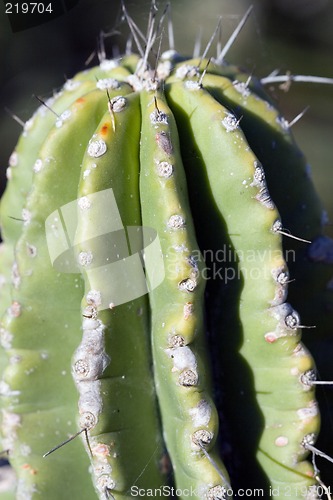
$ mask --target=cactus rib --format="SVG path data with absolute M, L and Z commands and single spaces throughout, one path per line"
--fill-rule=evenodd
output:
M 176 125 L 172 114 L 160 90 L 153 92 L 142 91 L 141 95 L 142 115 L 141 164 L 140 187 L 143 225 L 156 229 L 160 239 L 166 276 L 163 284 L 149 293 L 152 312 L 152 339 L 156 384 L 161 408 L 165 439 L 172 460 L 175 465 L 175 477 L 177 486 L 183 491 L 191 486 L 198 489 L 202 497 L 229 484 L 227 479 L 221 484 L 221 474 L 226 478 L 226 472 L 218 473 L 202 450 L 203 446 L 218 461 L 213 446 L 217 433 L 217 414 L 207 388 L 209 376 L 203 369 L 205 355 L 202 304 L 204 287 L 201 275 L 202 268 L 187 199 L 185 178 L 179 148 Z M 154 265 L 147 260 L 147 265 Z
M 230 238 L 237 252 L 245 256 L 241 263 L 241 273 L 245 276 L 243 289 L 241 293 L 240 319 L 242 323 L 244 338 L 240 353 L 253 368 L 255 388 L 257 399 L 265 420 L 265 426 L 259 444 L 258 458 L 269 477 L 269 461 L 274 462 L 274 474 L 269 478 L 273 486 L 296 482 L 298 487 L 316 485 L 308 463 L 304 461 L 305 451 L 301 446 L 304 435 L 318 432 L 318 413 L 312 390 L 302 387 L 299 378 L 301 371 L 312 368 L 312 361 L 299 342 L 300 338 L 297 328 L 299 324 L 298 314 L 285 302 L 286 290 L 285 277 L 288 272 L 282 255 L 280 236 L 274 233 L 273 228 L 279 216 L 267 190 L 263 169 L 251 151 L 240 129 L 238 119 L 220 104 L 195 82 L 188 80 L 170 85 L 167 89 L 168 96 L 174 106 L 185 118 L 181 128 L 191 129 L 198 157 L 204 159 L 198 168 L 204 169 L 211 188 L 212 197 L 225 220 Z M 258 269 L 258 261 L 246 258 L 251 251 L 260 261 L 260 275 L 257 280 L 245 278 Z M 274 380 L 267 379 L 267 373 L 272 371 L 272 362 L 276 373 Z M 294 355 L 301 349 L 304 356 Z M 191 162 L 188 166 L 193 174 L 193 166 Z M 263 248 L 269 249 L 263 256 Z M 303 413 L 307 415 L 305 425 Z M 282 386 L 286 397 L 281 393 Z M 206 113 L 199 113 L 203 108 Z
M 80 396 L 79 402 L 80 426 L 89 426 L 89 438 L 97 491 L 102 499 L 105 489 L 117 498 L 131 498 L 131 486 L 158 487 L 164 483 L 165 479 L 160 471 L 163 454 L 149 360 L 148 304 L 145 296 L 121 304 L 117 303 L 119 284 L 114 269 L 116 264 L 123 260 L 126 246 L 126 231 L 131 227 L 140 227 L 141 221 L 138 187 L 140 117 L 139 97 L 135 92 L 125 98 L 114 90 L 109 96 L 111 108 L 102 118 L 90 141 L 106 146 L 97 157 L 87 150 L 83 160 L 78 203 L 79 211 L 76 238 L 78 245 L 78 257 L 85 281 L 85 295 L 82 302 L 83 338 L 73 357 L 73 374 Z M 115 228 L 116 213 L 109 212 L 103 198 L 100 204 L 101 194 L 107 193 L 112 189 L 121 218 L 120 224 Z M 106 249 L 117 244 L 114 254 L 120 253 L 113 264 L 109 263 L 109 253 Z M 100 259 L 100 267 L 94 268 L 87 259 L 89 254 L 93 261 Z M 126 276 L 122 273 L 121 280 L 134 280 L 137 276 Z M 113 417 L 106 419 L 104 407 L 108 409 Z M 107 301 L 107 308 L 102 307 L 101 301 Z M 129 257 L 124 260 L 128 266 Z M 91 171 L 87 177 L 83 173 Z M 130 453 L 132 460 L 127 460 Z
M 4 395 L 2 431 L 12 462 L 20 472 L 17 496 L 31 499 L 36 494 L 53 498 L 58 497 L 57 486 L 62 479 L 64 466 L 67 470 L 66 483 L 68 490 L 75 496 L 80 489 L 79 477 L 88 467 L 87 459 L 80 449 L 79 442 L 73 444 L 67 453 L 52 457 L 49 463 L 41 457 L 58 440 L 61 432 L 66 436 L 75 429 L 75 391 L 70 382 L 71 376 L 69 368 L 71 356 L 77 342 L 76 337 L 80 330 L 79 317 L 75 311 L 81 299 L 81 285 L 78 275 L 59 275 L 50 263 L 43 224 L 50 209 L 58 210 L 59 203 L 66 203 L 76 196 L 79 170 L 74 168 L 68 175 L 67 155 L 83 157 L 82 144 L 88 140 L 94 128 L 99 111 L 104 106 L 105 96 L 99 91 L 93 91 L 72 105 L 67 119 L 60 127 L 53 128 L 38 155 L 44 163 L 49 158 L 50 164 L 35 175 L 34 186 L 27 200 L 25 209 L 29 215 L 22 228 L 22 233 L 16 245 L 16 259 L 18 274 L 12 289 L 12 303 L 2 320 L 2 327 L 10 339 L 6 351 L 9 360 L 17 360 L 8 364 L 3 375 L 3 382 L 7 388 Z M 93 490 L 87 480 L 84 495 L 89 498 Z M 62 348 L 65 343 L 69 346 L 65 353 Z M 64 174 L 66 178 L 65 184 L 61 179 Z M 74 459 L 76 453 L 81 457 Z M 52 185 L 52 194 L 48 192 Z

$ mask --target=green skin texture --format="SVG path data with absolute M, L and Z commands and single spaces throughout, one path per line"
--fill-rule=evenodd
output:
M 155 383 L 159 389 L 158 393 L 166 442 L 172 463 L 177 471 L 176 486 L 184 491 L 193 487 L 203 495 L 208 494 L 209 488 L 229 485 L 222 481 L 218 473 L 193 439 L 193 433 L 203 430 L 215 437 L 217 433 L 217 414 L 206 387 L 209 373 L 205 373 L 204 367 L 207 363 L 203 341 L 203 299 L 204 285 L 200 273 L 203 263 L 197 262 L 193 265 L 188 261 L 192 254 L 199 255 L 187 197 L 185 176 L 180 155 L 176 124 L 163 95 L 159 92 L 142 91 L 141 95 L 142 117 L 142 133 L 140 153 L 141 168 L 140 175 L 140 190 L 143 224 L 156 230 L 160 239 L 166 276 L 164 282 L 150 293 L 153 351 L 155 371 Z M 187 370 L 194 371 L 191 359 L 179 364 L 173 359 L 183 355 L 181 351 L 190 349 L 196 360 L 198 381 L 190 385 L 185 385 L 180 382 L 181 374 Z M 185 221 L 186 227 L 174 228 L 168 227 L 169 218 L 178 215 Z M 166 162 L 174 168 L 170 176 L 165 177 L 158 174 L 158 167 L 162 162 Z M 181 290 L 178 284 L 187 279 L 194 280 L 194 291 Z M 200 416 L 200 405 L 206 405 L 211 414 L 208 418 Z M 150 116 L 163 114 L 168 123 L 155 121 Z M 215 461 L 219 461 L 212 448 L 213 440 L 207 447 Z M 184 319 L 186 308 L 189 302 L 193 311 Z M 177 334 L 182 339 L 180 347 L 173 340 Z M 219 464 L 221 471 L 223 466 Z
M 228 131 L 220 124 L 229 111 L 219 105 L 204 89 L 191 90 L 186 89 L 183 83 L 174 83 L 168 87 L 167 93 L 174 109 L 178 109 L 177 119 L 183 120 L 180 127 L 192 131 L 197 149 L 204 159 L 204 164 L 196 168 L 205 168 L 212 195 L 221 214 L 225 214 L 227 229 L 236 250 L 243 252 L 245 256 L 254 251 L 259 256 L 264 248 L 269 249 L 261 265 L 260 281 L 244 279 L 244 286 L 241 294 L 240 319 L 243 325 L 244 341 L 240 353 L 253 368 L 257 398 L 265 419 L 265 429 L 259 444 L 258 459 L 267 472 L 271 468 L 268 462 L 282 464 L 273 466 L 274 472 L 270 480 L 273 487 L 283 487 L 283 483 L 294 484 L 295 490 L 300 491 L 304 488 L 316 483 L 306 475 L 312 473 L 309 464 L 303 461 L 304 455 L 300 447 L 300 442 L 305 433 L 317 431 L 319 422 L 316 415 L 303 425 L 296 413 L 298 409 L 308 407 L 314 402 L 313 390 L 309 391 L 302 389 L 299 380 L 299 375 L 304 367 L 307 369 L 312 367 L 312 361 L 308 354 L 296 359 L 292 354 L 299 342 L 299 333 L 285 330 L 281 316 L 280 327 L 283 331 L 281 339 L 271 343 L 265 341 L 264 335 L 277 328 L 276 319 L 271 316 L 270 307 L 276 294 L 277 283 L 273 279 L 272 270 L 285 267 L 280 250 L 281 240 L 279 235 L 271 233 L 272 224 L 279 218 L 277 211 L 268 209 L 256 200 L 258 192 L 256 187 L 249 185 L 253 179 L 256 159 L 249 148 L 238 126 L 235 130 Z M 256 271 L 257 263 L 245 258 L 242 262 L 242 274 L 251 276 L 252 270 Z M 280 436 L 286 436 L 289 444 L 280 447 L 275 445 L 275 440 Z M 272 379 L 266 375 L 273 370 L 277 372 Z M 217 140 L 222 144 L 220 148 L 213 147 Z M 195 178 L 195 166 L 191 163 L 192 174 Z M 296 369 L 296 376 L 290 376 L 291 369 Z M 286 405 L 286 411 L 281 410 L 281 403 Z M 295 459 L 298 455 L 300 463 L 296 464 Z M 243 186 L 246 179 L 247 189 Z
M 16 220 L 10 217 L 21 218 L 21 213 L 23 208 L 32 183 L 33 171 L 32 167 L 38 158 L 38 154 L 51 129 L 55 126 L 55 114 L 42 105 L 27 123 L 18 143 L 15 149 L 15 154 L 17 155 L 19 168 L 15 166 L 10 167 L 11 177 L 10 188 L 6 190 L 1 202 L 3 207 L 1 211 L 2 226 L 2 236 L 6 241 L 7 246 L 11 242 L 15 243 L 19 238 L 21 231 L 21 224 Z M 60 116 L 78 98 L 95 88 L 95 83 L 86 81 L 84 85 L 70 91 L 64 92 L 48 101 L 48 105 L 52 106 L 52 110 Z
M 96 90 L 96 79 L 115 78 L 125 82 L 134 71 L 139 57 L 125 56 L 121 64 L 105 72 L 101 66 L 77 75 L 71 82 L 84 82 L 58 97 L 53 109 L 59 114 L 69 108 L 73 114 L 59 127 L 54 127 L 55 117 L 47 110 L 44 117 L 37 111 L 32 128 L 23 135 L 17 147 L 19 165 L 11 167 L 12 177 L 1 204 L 1 226 L 4 239 L 2 271 L 8 282 L 1 290 L 4 315 L 1 326 L 2 343 L 8 360 L 3 374 L 2 419 L 3 446 L 10 451 L 10 459 L 19 477 L 18 498 L 58 498 L 60 482 L 70 498 L 130 498 L 129 489 L 134 484 L 144 488 L 158 487 L 167 482 L 162 470 L 163 456 L 162 433 L 173 467 L 177 488 L 199 488 L 199 498 L 217 498 L 215 487 L 228 486 L 229 480 L 217 451 L 218 418 L 213 399 L 209 357 L 205 336 L 203 261 L 198 250 L 208 249 L 219 249 L 229 241 L 238 255 L 256 254 L 256 260 L 240 260 L 241 274 L 235 293 L 212 296 L 206 308 L 208 324 L 212 325 L 218 360 L 230 374 L 226 395 L 231 397 L 234 381 L 240 377 L 226 351 L 235 326 L 242 330 L 242 341 L 236 354 L 246 362 L 253 381 L 252 394 L 243 393 L 258 406 L 263 423 L 255 447 L 247 445 L 243 413 L 236 404 L 236 431 L 243 439 L 245 462 L 253 449 L 271 487 L 280 489 L 276 497 L 305 498 L 304 492 L 317 483 L 301 441 L 306 435 L 319 431 L 319 419 L 313 389 L 300 383 L 300 375 L 313 367 L 312 358 L 301 345 L 299 330 L 286 327 L 285 316 L 292 313 L 290 306 L 280 309 L 286 298 L 287 284 L 276 283 L 278 272 L 287 273 L 280 235 L 271 229 L 280 216 L 270 200 L 264 180 L 253 182 L 258 162 L 241 131 L 242 122 L 228 131 L 221 123 L 228 112 L 217 100 L 232 108 L 238 107 L 246 125 L 260 120 L 269 140 L 275 132 L 281 144 L 291 142 L 275 122 L 277 112 L 268 108 L 265 101 L 251 96 L 245 104 L 230 82 L 219 75 L 246 80 L 236 67 L 214 67 L 202 82 L 216 99 L 196 84 L 191 90 L 173 74 L 166 81 L 166 90 L 140 90 L 140 96 L 126 83 L 108 93 L 112 96 L 128 95 L 125 109 L 117 113 L 109 109 L 105 90 Z M 51 265 L 45 239 L 44 221 L 50 213 L 68 202 L 112 187 L 124 226 L 141 225 L 155 229 L 160 239 L 166 279 L 147 296 L 107 311 L 94 308 L 92 321 L 99 321 L 105 326 L 103 349 L 110 359 L 102 371 L 84 382 L 75 373 L 75 363 L 83 341 L 88 306 L 87 293 L 100 285 L 84 267 L 79 274 L 58 273 Z M 77 237 L 84 242 L 77 250 L 99 255 L 105 251 L 97 241 L 90 239 L 97 221 L 88 211 L 78 210 Z M 81 387 L 88 383 L 99 388 L 102 405 L 91 426 L 84 418 Z M 179 352 L 189 347 L 195 359 L 198 381 L 185 384 L 180 380 L 189 367 L 180 363 Z M 77 439 L 43 460 L 42 454 L 83 428 L 88 427 L 90 450 Z M 89 141 L 97 137 L 107 142 L 107 153 L 96 159 L 87 154 Z M 266 170 L 272 154 L 268 146 L 260 157 L 260 141 L 255 134 L 254 149 Z M 9 290 L 8 262 L 15 260 L 19 270 Z M 173 165 L 173 175 L 165 177 L 156 171 L 161 161 Z M 187 221 L 184 228 L 169 227 L 168 219 L 179 214 Z M 193 437 L 196 431 L 209 431 L 211 442 L 198 444 Z M 31 223 L 17 221 L 25 207 L 31 215 Z M 193 292 L 178 286 L 190 278 L 195 284 Z M 44 168 L 32 176 L 32 166 L 41 158 Z M 159 401 L 162 425 L 159 429 L 154 391 Z M 148 344 L 151 321 L 152 363 Z M 305 170 L 295 172 L 294 186 Z M 318 214 L 316 197 L 308 198 Z M 88 470 L 90 463 L 98 470 L 90 476 Z M 167 114 L 168 122 L 159 121 L 161 112 Z M 278 188 L 272 197 L 279 207 Z M 221 426 L 219 433 L 223 441 L 226 430 Z M 260 269 L 260 280 L 250 277 Z M 303 212 L 305 228 L 309 214 Z M 106 472 L 100 481 L 102 463 Z M 150 365 L 154 366 L 154 383 Z M 90 167 L 90 175 L 83 174 Z
M 64 480 L 68 493 L 74 497 L 79 494 L 88 499 L 93 495 L 93 488 L 87 477 L 88 462 L 79 439 L 68 447 L 67 453 L 60 452 L 48 461 L 42 458 L 42 454 L 76 430 L 76 409 L 72 401 L 76 399 L 76 392 L 73 387 L 69 367 L 72 354 L 78 342 L 77 336 L 80 331 L 80 320 L 75 311 L 82 295 L 79 276 L 73 275 L 62 275 L 53 269 L 50 262 L 45 241 L 44 221 L 48 214 L 76 196 L 80 170 L 71 169 L 67 177 L 67 159 L 69 155 L 83 155 L 83 143 L 88 141 L 98 122 L 98 115 L 105 105 L 105 95 L 98 90 L 85 96 L 84 108 L 89 112 L 82 117 L 80 103 L 72 105 L 72 116 L 61 128 L 52 130 L 39 153 L 41 160 L 52 157 L 52 168 L 46 168 L 36 175 L 33 189 L 27 201 L 27 208 L 31 213 L 31 223 L 22 227 L 22 233 L 16 246 L 16 260 L 21 276 L 21 283 L 18 290 L 12 289 L 12 300 L 20 304 L 20 314 L 8 311 L 3 318 L 2 327 L 12 336 L 11 347 L 6 352 L 8 358 L 17 361 L 8 363 L 2 378 L 9 386 L 11 392 L 20 391 L 20 395 L 10 395 L 4 398 L 3 430 L 7 437 L 11 460 L 15 468 L 21 472 L 17 496 L 58 498 L 58 484 Z M 37 255 L 33 258 L 27 251 L 27 244 L 36 247 Z M 69 472 L 63 477 L 63 467 Z M 28 452 L 22 454 L 23 445 Z M 66 175 L 66 183 L 61 181 Z M 49 184 L 53 190 L 49 194 Z
M 272 197 L 280 208 L 281 217 L 290 234 L 313 241 L 323 233 L 322 222 L 322 215 L 323 209 L 310 177 L 306 160 L 294 141 L 287 123 L 279 114 L 276 109 L 269 105 L 268 101 L 260 98 L 254 92 L 244 97 L 240 94 L 228 79 L 213 75 L 208 75 L 204 80 L 205 88 L 210 91 L 219 102 L 235 112 L 241 120 L 242 128 L 253 150 L 263 165 L 266 173 L 268 187 Z M 315 321 L 319 337 L 325 336 L 330 327 L 330 312 L 332 301 L 332 291 L 326 290 L 328 270 L 324 260 L 309 265 L 308 246 L 294 239 L 286 238 L 284 243 L 286 251 L 293 250 L 296 254 L 296 259 L 290 259 L 290 271 L 295 282 L 290 291 L 296 306 L 302 305 L 306 315 L 303 321 L 310 325 Z M 314 281 L 312 276 L 316 276 L 316 287 L 304 286 L 305 280 Z M 286 186 L 295 186 L 292 193 L 287 189 L 282 189 Z M 309 269 L 305 278 L 305 266 Z
M 96 319 L 101 321 L 105 327 L 105 350 L 112 357 L 102 376 L 102 384 L 100 390 L 103 408 L 108 408 L 109 415 L 104 412 L 99 416 L 97 425 L 90 429 L 90 445 L 93 454 L 92 463 L 95 468 L 106 463 L 111 466 L 110 481 L 116 482 L 111 494 L 117 499 L 131 498 L 130 491 L 132 485 L 142 488 L 157 488 L 166 483 L 158 463 L 162 460 L 164 451 L 159 428 L 152 376 L 150 367 L 149 324 L 149 312 L 148 297 L 144 296 L 116 307 L 111 310 L 95 311 Z M 79 188 L 79 197 L 85 197 L 103 190 L 112 188 L 116 196 L 117 205 L 124 226 L 141 226 L 141 219 L 138 184 L 140 121 L 140 102 L 139 95 L 135 93 L 127 98 L 125 108 L 111 115 L 107 110 L 94 134 L 94 140 L 103 140 L 107 147 L 106 153 L 97 158 L 91 158 L 86 152 L 82 164 L 82 173 L 90 168 L 91 172 L 87 178 L 81 177 Z M 88 243 L 79 245 L 79 251 L 90 252 L 94 255 L 100 255 L 106 249 L 100 248 L 100 240 L 93 240 L 94 230 L 102 214 L 92 212 L 92 209 L 79 210 L 77 238 Z M 85 269 L 90 270 L 89 266 L 81 269 L 85 280 L 85 295 L 91 290 L 100 290 L 104 271 L 97 276 L 85 274 Z M 85 297 L 82 303 L 82 315 L 89 304 Z M 89 384 L 89 374 L 80 379 L 85 385 Z M 85 357 L 79 356 L 80 360 L 89 359 L 94 360 L 85 352 Z M 105 473 L 101 479 L 107 479 Z M 110 302 L 113 295 L 110 291 Z
M 313 248 L 320 237 L 325 234 L 323 218 L 323 207 L 313 184 L 306 159 L 295 143 L 289 125 L 271 105 L 271 101 L 261 88 L 260 97 L 257 92 L 247 92 L 243 95 L 224 77 L 208 74 L 204 79 L 204 85 L 220 103 L 232 110 L 241 121 L 241 126 L 253 151 L 260 160 L 265 170 L 269 192 L 277 205 L 284 225 L 291 234 L 314 242 L 309 245 L 292 238 L 284 237 L 283 244 L 287 257 L 290 276 L 293 281 L 289 289 L 289 300 L 301 314 L 303 325 L 316 325 L 316 330 L 303 330 L 303 340 L 320 366 L 320 379 L 331 380 L 333 375 L 330 351 L 333 295 L 332 288 L 328 285 L 333 272 L 332 262 L 326 259 L 325 254 L 318 254 L 317 258 L 311 258 Z M 331 429 L 330 414 L 326 409 L 333 403 L 330 392 L 320 390 L 316 396 L 322 406 L 322 436 Z M 326 441 L 319 438 L 318 447 L 325 448 L 328 454 L 332 455 L 332 448 Z M 330 476 L 330 463 L 324 462 L 320 470 Z M 286 188 L 286 186 L 293 186 L 292 190 Z

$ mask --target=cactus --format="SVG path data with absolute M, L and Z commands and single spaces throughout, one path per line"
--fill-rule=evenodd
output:
M 67 498 L 94 499 L 171 496 L 179 498 L 223 499 L 245 489 L 260 490 L 262 497 L 315 499 L 330 493 L 321 479 L 315 460 L 320 418 L 315 392 L 316 378 L 314 360 L 301 340 L 301 328 L 317 326 L 319 339 L 329 339 L 330 314 L 324 308 L 333 299 L 326 287 L 332 270 L 331 243 L 322 233 L 322 208 L 309 177 L 307 165 L 295 143 L 288 124 L 273 105 L 261 82 L 225 62 L 225 48 L 215 60 L 185 58 L 170 49 L 151 62 L 159 29 L 154 2 L 145 38 L 123 8 L 140 54 L 128 53 L 114 60 L 102 59 L 99 65 L 76 75 L 28 121 L 9 162 L 8 183 L 0 208 L 2 238 L 1 337 L 1 421 L 2 445 L 17 475 L 16 498 L 59 498 L 60 485 Z M 316 356 L 320 348 L 312 330 L 308 338 Z M 304 323 L 287 299 L 288 290 L 297 308 L 307 318 Z M 233 43 L 247 17 L 248 12 L 227 44 Z M 286 260 L 291 250 L 296 261 Z

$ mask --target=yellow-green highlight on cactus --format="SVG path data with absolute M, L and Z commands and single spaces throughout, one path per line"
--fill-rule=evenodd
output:
M 1 440 L 17 476 L 16 499 L 125 499 L 166 495 L 183 500 L 189 497 L 211 500 L 236 498 L 237 491 L 260 491 L 263 498 L 316 499 L 330 494 L 313 459 L 319 452 L 314 446 L 320 430 L 320 405 L 315 397 L 316 371 L 314 360 L 300 338 L 302 327 L 316 326 L 306 334 L 320 370 L 320 339 L 329 340 L 331 313 L 321 306 L 332 301 L 332 288 L 327 290 L 332 264 L 332 242 L 322 233 L 322 209 L 303 158 L 286 123 L 259 81 L 224 60 L 229 47 L 235 40 L 251 11 L 247 13 L 216 60 L 206 59 L 213 37 L 201 59 L 185 58 L 172 49 L 161 52 L 159 37 L 165 11 L 158 23 L 153 1 L 146 37 L 138 30 L 124 6 L 123 10 L 139 52 L 112 59 L 101 58 L 100 64 L 67 80 L 62 90 L 38 109 L 28 122 L 9 161 L 8 185 L 0 206 L 2 239 L 1 259 Z M 310 315 L 307 309 L 314 295 L 317 303 Z M 288 252 L 293 250 L 295 258 L 289 267 Z

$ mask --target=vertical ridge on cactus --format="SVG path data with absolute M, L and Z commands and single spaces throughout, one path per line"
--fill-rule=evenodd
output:
M 299 321 L 297 315 L 286 302 L 285 280 L 287 269 L 280 250 L 280 237 L 271 230 L 279 216 L 268 193 L 263 170 L 248 146 L 241 132 L 237 118 L 217 103 L 205 90 L 195 87 L 190 80 L 191 85 L 181 83 L 170 86 L 169 97 L 176 108 L 186 117 L 181 128 L 190 130 L 195 138 L 196 157 L 205 159 L 197 168 L 205 168 L 213 199 L 226 220 L 229 235 L 238 255 L 245 256 L 241 263 L 241 272 L 244 277 L 244 284 L 240 299 L 240 318 L 243 325 L 243 344 L 240 353 L 253 368 L 256 396 L 265 420 L 265 428 L 259 444 L 259 459 L 263 464 L 267 459 L 283 464 L 279 475 L 277 469 L 270 479 L 273 487 L 283 481 L 292 482 L 297 470 L 295 456 L 300 455 L 299 469 L 304 477 L 303 482 L 307 484 L 306 475 L 310 469 L 303 460 L 303 453 L 299 445 L 305 430 L 304 425 L 297 416 L 297 409 L 314 405 L 313 392 L 301 389 L 299 379 L 299 361 L 292 356 L 293 351 L 300 346 L 297 328 Z M 248 279 L 257 269 L 258 261 L 247 261 L 250 250 L 258 255 L 262 254 L 259 281 Z M 317 413 L 313 411 L 313 419 L 309 419 L 307 432 L 316 432 L 318 425 Z M 290 393 L 285 401 L 288 408 L 284 415 L 280 404 L 285 398 L 280 390 Z M 213 145 L 219 135 L 222 144 L 217 152 Z M 287 464 L 294 472 L 288 480 L 285 468 Z M 306 360 L 302 359 L 302 363 L 312 367 L 311 357 Z M 276 370 L 276 376 L 272 380 L 266 376 Z M 193 157 L 190 167 L 195 178 Z M 239 192 L 241 196 L 236 197 L 234 192 Z M 271 251 L 263 253 L 265 247 Z M 204 109 L 204 116 L 198 112 Z M 278 354 L 273 353 L 275 347 Z M 309 480 L 308 485 L 314 484 Z
M 157 394 L 160 403 L 165 440 L 174 467 L 177 486 L 181 491 L 196 489 L 202 497 L 212 495 L 210 491 L 229 487 L 228 479 L 220 464 L 220 472 L 215 469 L 205 455 L 201 453 L 200 444 L 212 454 L 217 434 L 217 413 L 208 391 L 209 371 L 202 368 L 208 363 L 205 355 L 203 319 L 203 286 L 202 273 L 203 265 L 194 235 L 194 229 L 186 193 L 185 176 L 179 152 L 178 136 L 175 121 L 161 91 L 145 91 L 141 92 L 142 120 L 140 189 L 143 225 L 155 229 L 160 239 L 166 275 L 163 284 L 150 293 L 152 329 L 151 330 Z M 146 265 L 154 266 L 147 256 Z M 221 484 L 220 475 L 226 478 Z M 219 461 L 214 451 L 214 460 Z
M 307 163 L 294 142 L 288 123 L 281 116 L 259 81 L 223 60 L 250 13 L 250 9 L 216 60 L 205 60 L 212 38 L 202 58 L 188 59 L 175 52 L 169 25 L 171 48 L 151 62 L 167 8 L 158 23 L 156 5 L 153 1 L 146 36 L 122 7 L 140 55 L 127 51 L 123 57 L 108 60 L 101 52 L 100 64 L 66 81 L 62 90 L 41 106 L 27 123 L 9 162 L 8 185 L 0 206 L 1 234 L 1 346 L 2 379 L 0 384 L 2 444 L 17 475 L 17 499 L 59 498 L 60 483 L 70 499 L 127 499 L 136 496 L 157 497 L 164 487 L 176 487 L 175 497 L 185 499 L 192 490 L 197 498 L 211 500 L 231 498 L 238 488 L 262 488 L 264 498 L 316 499 L 328 494 L 311 459 L 321 423 L 315 392 L 316 378 L 313 358 L 300 339 L 302 326 L 317 326 L 319 339 L 330 337 L 331 314 L 325 310 L 332 302 L 332 288 L 326 290 L 332 268 L 332 243 L 323 233 L 323 210 L 308 173 Z M 307 334 L 316 358 L 320 341 Z M 68 443 L 53 453 L 54 447 L 63 441 Z M 290 232 L 296 239 L 282 238 Z
M 117 304 L 117 290 L 119 286 L 115 272 L 109 269 L 108 259 L 117 253 L 114 266 L 120 263 L 126 254 L 126 231 L 130 227 L 140 227 L 141 219 L 138 186 L 140 119 L 140 104 L 138 94 L 134 93 L 124 97 L 119 88 L 108 92 L 109 107 L 90 141 L 91 146 L 98 145 L 100 152 L 88 148 L 82 161 L 81 176 L 78 193 L 78 223 L 76 233 L 78 259 L 85 281 L 85 296 L 82 302 L 82 321 L 83 338 L 73 357 L 73 374 L 80 396 L 79 402 L 80 424 L 84 429 L 89 419 L 90 443 L 93 468 L 97 489 L 102 496 L 105 489 L 119 491 L 119 496 L 126 498 L 131 487 L 137 479 L 137 485 L 145 489 L 160 486 L 166 481 L 158 465 L 163 455 L 162 439 L 157 418 L 157 411 L 150 368 L 149 329 L 148 305 L 146 296 L 121 304 Z M 121 218 L 118 231 L 115 227 L 116 213 L 110 212 L 103 213 L 106 207 L 100 200 L 101 193 L 108 193 L 112 188 Z M 93 267 L 95 259 L 103 259 L 98 274 Z M 100 300 L 108 294 L 110 302 L 102 308 Z M 111 422 L 104 414 L 106 406 L 114 417 Z M 126 274 L 121 274 L 121 280 L 126 280 Z M 111 232 L 105 235 L 106 227 Z M 131 281 L 137 276 L 130 276 Z

